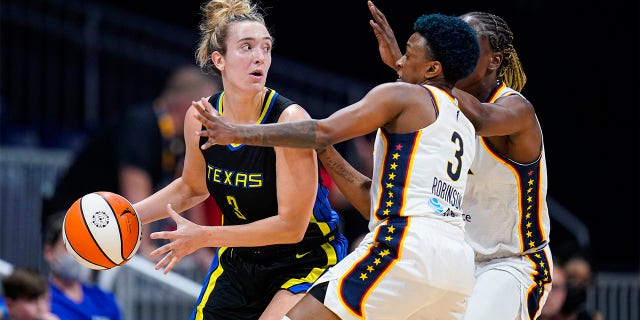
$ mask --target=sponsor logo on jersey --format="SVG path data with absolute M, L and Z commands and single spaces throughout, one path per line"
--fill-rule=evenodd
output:
M 441 215 L 443 214 L 445 210 L 438 198 L 433 197 L 431 198 L 430 198 L 428 203 L 430 207 L 432 207 L 437 214 Z
M 460 214 L 456 212 L 451 210 L 451 209 L 447 204 L 446 208 L 441 202 L 439 198 L 433 197 L 431 198 L 430 198 L 428 203 L 430 207 L 434 209 L 435 214 L 443 216 L 456 217 L 460 216 Z

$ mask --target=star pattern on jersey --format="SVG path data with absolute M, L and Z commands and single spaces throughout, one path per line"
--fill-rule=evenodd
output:
M 419 144 L 420 131 L 403 134 L 389 134 L 385 132 L 381 133 L 386 137 L 387 144 L 383 147 L 384 153 L 380 168 L 376 168 L 380 173 L 377 179 L 375 190 L 380 192 L 376 194 L 376 203 L 374 215 L 378 220 L 382 220 L 399 216 L 402 216 L 406 203 L 405 193 L 411 172 L 415 151 Z
M 534 267 L 535 271 L 532 275 L 534 281 L 536 285 L 531 288 L 527 297 L 528 302 L 527 305 L 529 314 L 533 317 L 538 311 L 540 307 L 540 302 L 545 290 L 545 285 L 551 282 L 551 273 L 549 267 L 549 260 L 546 254 L 543 250 L 527 255 L 534 263 Z
M 376 271 L 375 267 L 381 264 L 382 262 L 381 258 L 383 258 L 391 254 L 391 249 L 385 249 L 381 250 L 377 253 L 378 257 L 374 258 L 371 265 L 367 265 L 365 268 L 366 272 L 362 272 L 359 278 L 363 281 L 368 279 L 370 274 Z M 382 230 L 386 230 L 386 234 L 380 237 L 380 238 L 384 239 L 383 243 L 388 243 L 388 244 L 392 243 L 394 239 L 393 234 L 396 228 L 392 225 L 384 226 Z
M 395 185 L 394 182 L 398 176 L 396 172 L 400 166 L 398 162 L 402 157 L 401 152 L 405 146 L 401 143 L 396 143 L 393 147 L 394 152 L 392 153 L 384 174 L 383 177 L 386 177 L 382 184 L 383 186 L 383 192 L 381 193 L 383 196 L 381 200 L 384 205 L 384 208 L 381 212 L 383 217 L 389 217 L 390 212 L 391 212 L 390 208 L 393 208 L 396 203 L 393 199 L 397 196 L 396 195 L 393 189 Z
M 399 257 L 399 249 L 401 242 L 402 236 L 406 227 L 407 219 L 402 219 L 396 224 L 381 225 L 378 230 L 374 240 L 374 244 L 370 247 L 369 252 L 352 270 L 345 275 L 340 287 L 340 292 L 341 298 L 350 309 L 357 315 L 362 316 L 362 312 L 364 303 L 364 297 L 368 296 L 368 292 L 374 288 L 377 283 L 391 266 Z
M 538 281 L 539 291 L 539 293 L 542 293 L 544 289 L 543 286 L 543 280 L 548 280 L 549 278 L 548 276 L 549 272 L 545 262 L 541 261 L 541 257 L 538 253 L 538 255 L 536 255 L 536 260 L 538 260 L 538 265 L 540 270 L 543 275 L 543 276 L 542 280 Z
M 389 208 L 393 207 L 394 203 L 392 199 L 394 198 L 394 193 L 392 189 L 394 185 L 391 181 L 395 179 L 396 175 L 392 172 L 398 169 L 398 163 L 394 161 L 389 164 L 389 168 L 391 172 L 387 175 L 388 181 L 384 185 L 386 188 L 386 199 L 385 204 L 386 208 L 382 212 L 385 217 L 389 216 L 390 211 Z M 397 161 L 400 157 L 400 154 L 396 152 L 392 154 L 392 159 Z M 402 144 L 396 144 L 395 149 L 396 151 L 402 150 Z
M 537 177 L 536 171 L 532 170 L 528 170 L 526 174 L 527 179 L 526 183 L 528 187 L 526 190 L 525 202 L 524 221 L 525 234 L 527 243 L 526 244 L 529 249 L 535 248 L 538 244 L 534 237 L 537 233 L 532 230 L 533 226 L 538 226 L 538 224 L 532 221 L 532 217 L 537 218 L 537 215 L 532 214 L 532 210 L 537 209 L 538 207 L 535 202 L 538 197 L 534 190 L 538 190 L 536 177 Z
M 518 169 L 521 181 L 520 188 L 521 192 L 521 224 L 523 247 L 524 251 L 534 250 L 540 248 L 544 245 L 544 241 L 539 219 L 540 210 L 539 197 L 540 184 L 539 177 L 539 162 Z M 551 281 L 549 262 L 544 251 L 538 251 L 526 255 L 532 260 L 535 272 L 532 276 L 536 285 L 531 288 L 527 298 L 528 302 L 529 314 L 534 315 L 537 311 L 540 300 L 544 293 L 545 288 L 545 284 Z
M 541 269 L 542 278 L 538 282 L 540 293 L 544 292 L 543 291 L 543 284 L 552 280 L 550 278 L 550 273 L 545 262 L 544 260 L 543 262 L 542 255 L 538 252 L 534 254 L 534 260 L 537 260 L 537 266 L 538 264 L 540 271 Z

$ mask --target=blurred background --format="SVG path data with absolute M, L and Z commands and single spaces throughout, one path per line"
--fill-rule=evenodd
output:
M 640 72 L 638 2 L 618 0 L 585 4 L 521 0 L 497 1 L 403 1 L 379 0 L 374 2 L 386 15 L 402 48 L 412 31 L 412 23 L 420 14 L 437 12 L 458 15 L 474 10 L 489 11 L 506 19 L 515 35 L 514 43 L 529 80 L 522 93 L 534 104 L 544 133 L 549 176 L 549 197 L 552 221 L 551 244 L 555 254 L 585 253 L 598 273 L 610 276 L 608 284 L 638 281 L 640 272 L 639 143 Z M 169 73 L 179 64 L 194 64 L 201 1 L 185 0 L 180 2 L 47 0 L 0 0 L 0 259 L 15 265 L 34 264 L 42 267 L 40 247 L 42 200 L 52 196 L 57 182 L 92 135 L 110 121 L 117 121 L 128 106 L 159 94 Z M 267 85 L 300 103 L 317 119 L 357 100 L 376 84 L 395 80 L 396 76 L 379 58 L 376 40 L 369 24 L 370 15 L 365 0 L 330 0 L 324 1 L 262 0 L 266 20 L 276 40 Z M 352 155 L 353 145 L 344 144 L 340 151 Z M 627 304 L 638 310 L 637 286 L 635 300 Z M 93 169 L 99 177 L 99 163 Z M 624 319 L 619 314 L 611 319 Z

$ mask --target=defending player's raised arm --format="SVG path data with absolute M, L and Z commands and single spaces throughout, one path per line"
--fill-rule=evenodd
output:
M 397 117 L 408 104 L 406 100 L 411 98 L 410 91 L 416 90 L 417 86 L 405 83 L 397 82 L 379 85 L 371 90 L 365 97 L 353 104 L 337 111 L 327 118 L 319 120 L 303 120 L 284 123 L 255 125 L 238 125 L 230 124 L 221 117 L 205 99 L 192 103 L 198 112 L 195 116 L 206 128 L 195 133 L 199 136 L 208 138 L 207 142 L 200 148 L 205 149 L 214 144 L 220 144 L 237 143 L 260 146 L 277 146 L 318 149 L 356 137 L 367 134 L 383 126 Z
M 396 63 L 402 54 L 393 31 L 384 14 L 374 5 L 372 1 L 368 1 L 368 6 L 374 20 L 368 20 L 371 26 L 377 39 L 381 58 L 383 62 L 394 70 L 398 70 Z

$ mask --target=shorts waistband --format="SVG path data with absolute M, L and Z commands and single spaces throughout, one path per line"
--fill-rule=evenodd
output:
M 299 252 L 312 250 L 314 248 L 320 245 L 334 240 L 335 236 L 338 232 L 337 227 L 327 234 L 321 237 L 305 240 L 301 242 L 293 244 L 279 245 L 260 247 L 237 247 L 231 248 L 231 253 L 236 254 L 242 258 L 249 261 L 262 261 L 283 258 Z

